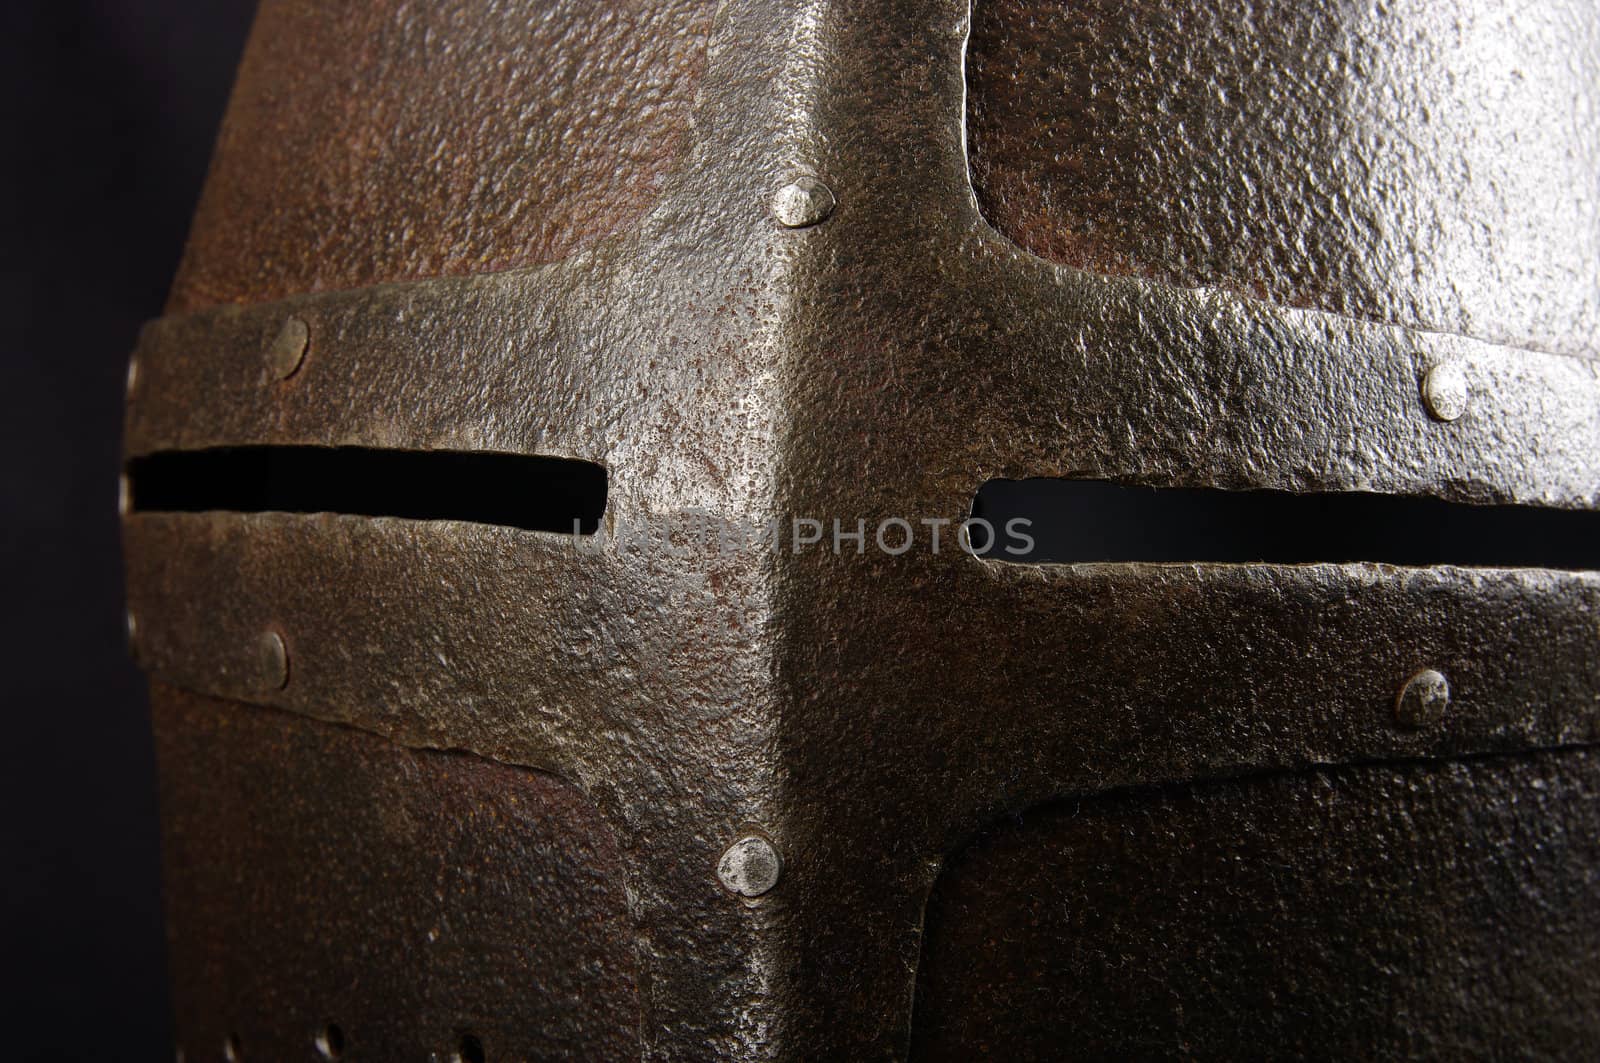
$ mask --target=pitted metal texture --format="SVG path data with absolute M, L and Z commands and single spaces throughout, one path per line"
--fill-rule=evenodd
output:
M 991 178 L 1002 170 L 1003 140 L 981 128 L 1001 62 L 1079 43 L 1087 70 L 1115 70 L 1134 61 L 1065 8 L 1003 33 L 1011 0 L 741 0 L 720 5 L 676 164 L 644 207 L 639 185 L 573 185 L 607 201 L 566 229 L 559 194 L 502 231 L 486 200 L 467 195 L 410 238 L 389 242 L 399 208 L 273 218 L 281 206 L 228 168 L 274 150 L 270 141 L 231 142 L 202 212 L 191 256 L 218 255 L 215 285 L 181 280 L 173 316 L 151 324 L 135 355 L 126 435 L 129 457 L 231 446 L 452 450 L 572 457 L 605 466 L 609 500 L 598 540 L 440 519 L 434 522 L 320 513 L 150 512 L 125 517 L 130 605 L 140 658 L 178 742 L 195 692 L 321 735 L 331 724 L 368 741 L 455 751 L 571 783 L 613 838 L 637 963 L 639 1051 L 648 1059 L 902 1058 L 910 1049 L 924 909 L 945 860 L 986 825 L 1050 801 L 1343 765 L 1395 764 L 1402 773 L 1475 755 L 1538 758 L 1600 738 L 1600 573 L 1328 564 L 1002 565 L 955 550 L 727 550 L 706 538 L 628 538 L 708 513 L 726 522 L 961 519 L 985 480 L 1040 475 L 1142 484 L 1424 495 L 1460 503 L 1600 509 L 1600 366 L 1588 351 L 1594 219 L 1531 236 L 1516 203 L 1485 243 L 1418 246 L 1444 256 L 1417 274 L 1376 265 L 1409 247 L 1377 246 L 1372 273 L 1317 265 L 1345 246 L 1335 225 L 1306 243 L 1306 256 L 1258 277 L 1180 247 L 1191 229 L 1140 242 L 1159 225 L 1189 223 L 1156 206 L 1121 214 L 1130 246 L 1167 248 L 1155 266 L 1052 262 L 1055 214 Z M 590 60 L 603 95 L 644 56 L 690 58 L 688 8 L 661 8 L 663 22 L 605 22 Z M 1441 188 L 1395 187 L 1418 211 L 1460 209 L 1427 235 L 1482 234 L 1490 206 Z M 1546 69 L 1588 65 L 1584 35 L 1541 28 L 1583 14 L 1559 2 L 1512 44 L 1546 48 Z M 1395 708 L 1406 683 L 1425 669 L 1450 677 L 1448 711 L 1403 727 Z M 1508 177 L 1497 188 L 1565 182 L 1563 203 L 1592 193 L 1592 172 L 1522 164 L 1510 150 L 1495 158 Z M 1593 957 L 1531 957 L 1552 999 L 1579 1012 Z M 1440 112 L 1438 135 L 1511 142 L 1520 111 Z M 495 18 L 454 21 L 462 55 L 494 55 L 525 21 L 497 6 Z M 341 795 L 318 795 L 288 760 L 260 765 L 306 804 L 304 828 L 342 816 Z M 372 70 L 407 72 L 439 42 L 427 34 L 372 37 Z M 1504 290 L 1442 296 L 1437 273 L 1487 256 L 1503 271 Z M 760 891 L 729 887 L 724 859 L 743 838 L 770 846 Z M 336 278 L 306 266 L 302 224 L 320 239 L 367 242 Z M 1298 169 L 1261 169 L 1262 186 L 1321 223 Z M 1281 85 L 1285 114 L 1306 114 L 1331 77 L 1322 67 Z M 281 42 L 253 46 L 256 85 L 297 82 Z M 473 257 L 457 234 L 517 233 L 529 258 Z M 338 136 L 306 141 L 308 171 L 336 177 L 351 153 Z M 1447 418 L 1424 384 L 1440 365 L 1461 377 L 1467 404 Z M 1344 48 L 1398 55 L 1407 33 L 1434 41 L 1436 18 Z M 451 99 L 436 104 L 441 130 L 491 161 Z M 583 121 L 654 111 L 656 96 L 607 98 Z M 377 77 L 405 114 L 433 114 L 415 84 Z M 1339 117 L 1278 132 L 1330 151 Z M 1301 253 L 1271 210 L 1239 220 Z M 1322 4 L 1283 23 L 1324 35 L 1336 12 Z M 284 680 L 264 683 L 264 638 L 282 641 Z M 520 264 L 529 268 L 355 288 L 315 290 Z M 1331 977 L 1349 998 L 1329 1008 L 1368 1004 L 1369 982 Z M 1231 27 L 1181 46 L 1243 51 Z M 1167 31 L 1160 11 L 1132 29 L 1153 49 Z M 1245 116 L 1218 117 L 1218 144 L 1248 135 Z M 1232 206 L 1228 195 L 1184 202 L 1199 220 Z M 1575 1044 L 1600 1042 L 1595 1008 L 1574 1023 Z M 659 87 L 668 140 L 683 83 Z M 1024 81 L 1010 107 L 1057 106 Z M 556 33 L 538 46 L 561 52 L 590 37 Z M 1260 51 L 1279 66 L 1290 47 L 1263 35 Z M 1536 245 L 1543 258 L 1498 258 L 1499 248 Z M 292 371 L 278 339 L 306 335 Z M 671 36 L 633 54 L 628 33 Z M 1314 871 L 1313 853 L 1290 846 L 1283 858 Z
M 187 313 L 215 303 L 261 302 L 309 291 L 500 270 L 556 260 L 634 223 L 653 206 L 688 145 L 693 104 L 704 72 L 705 43 L 714 5 L 703 0 L 628 0 L 600 5 L 564 0 L 386 0 L 343 6 L 312 0 L 263 0 L 222 129 L 187 251 L 171 293 L 169 313 Z
M 980 0 L 975 9 L 968 102 L 974 177 L 985 211 L 998 228 L 1034 253 L 1093 272 L 1151 278 L 1183 287 L 1218 287 L 1277 302 L 1544 350 L 1600 355 L 1600 130 L 1600 12 L 1583 0 L 1535 3 L 1436 0 L 1360 3 L 1326 0 L 1134 2 L 1123 0 Z

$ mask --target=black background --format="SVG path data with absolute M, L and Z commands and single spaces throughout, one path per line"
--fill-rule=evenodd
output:
M 0 1053 L 6 1059 L 171 1060 L 173 1051 L 162 932 L 153 756 L 142 682 L 126 656 L 116 507 L 124 369 L 140 323 L 159 314 L 177 263 L 254 7 L 254 0 L 8 0 L 0 6 L 0 76 L 6 79 L 3 386 L 0 390 L 0 604 L 0 744 L 0 808 L 2 1013 L 7 1016 Z

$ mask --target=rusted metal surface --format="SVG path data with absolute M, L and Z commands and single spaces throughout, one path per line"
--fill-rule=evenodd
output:
M 125 526 L 136 653 L 163 684 L 345 725 L 404 747 L 448 749 L 555 774 L 580 790 L 616 838 L 638 962 L 640 1052 L 657 1059 L 861 1058 L 907 1054 L 925 903 L 944 859 L 987 823 L 1041 803 L 1122 788 L 1383 760 L 1420 764 L 1479 754 L 1534 755 L 1600 738 L 1600 573 L 1385 565 L 1000 565 L 961 553 L 743 549 L 663 530 L 696 513 L 756 526 L 792 518 L 960 520 L 987 479 L 1064 476 L 1168 486 L 1381 492 L 1588 510 L 1600 509 L 1600 363 L 1560 353 L 1586 345 L 1581 278 L 1526 313 L 1567 328 L 1540 353 L 1480 337 L 1527 338 L 1514 313 L 1474 337 L 1401 315 L 1345 316 L 1217 288 L 1190 290 L 1139 276 L 1104 277 L 1035 258 L 985 221 L 967 173 L 963 68 L 969 12 L 956 0 L 791 5 L 743 0 L 718 8 L 684 153 L 655 206 L 629 226 L 537 268 L 328 292 L 180 315 L 152 324 L 140 341 L 128 412 L 128 453 L 264 444 L 509 452 L 577 458 L 605 465 L 610 497 L 597 549 L 560 535 L 457 522 L 322 515 L 130 512 Z M 1448 712 L 1396 719 L 1402 688 L 1425 668 L 1449 677 Z M 726 859 L 755 837 L 773 849 L 760 884 Z M 1587 62 L 1579 34 L 1546 40 L 1552 70 Z M 306 791 L 306 830 L 345 814 L 339 797 Z M 288 681 L 262 666 L 265 633 L 282 638 Z M 302 321 L 307 343 L 291 373 L 278 340 Z M 1553 954 L 1542 978 L 1600 977 Z M 492 48 L 500 30 L 464 23 L 450 30 Z M 196 246 L 221 237 L 222 214 L 203 216 Z M 288 292 L 257 285 L 228 298 L 263 300 Z M 238 203 L 239 225 L 276 208 Z M 1593 149 L 1589 127 L 1573 131 L 1575 153 Z M 1452 413 L 1458 372 L 1468 405 Z
M 1268 0 L 1244 6 L 1208 0 L 980 0 L 969 57 L 969 111 L 975 183 L 990 220 L 1029 251 L 1095 272 L 1148 277 L 1181 286 L 1217 286 L 1283 303 L 1548 350 L 1600 355 L 1600 136 L 1600 85 L 1595 76 L 1600 19 L 1586 0 L 1523 3 L 1449 0 L 1356 4 L 1335 0 Z
M 577 0 L 387 0 L 340 6 L 320 0 L 262 0 L 168 310 L 180 314 L 216 303 L 272 300 L 301 292 L 511 268 L 556 260 L 634 222 L 654 204 L 688 142 L 692 106 L 704 69 L 705 41 L 714 5 L 704 0 L 632 0 L 598 5 Z
M 469 1035 L 494 1059 L 627 1059 L 636 1056 L 638 1003 L 635 958 L 616 841 L 581 793 L 551 776 L 460 754 L 407 750 L 372 735 L 279 712 L 206 698 L 157 684 L 155 703 L 171 937 L 181 1049 L 189 1060 L 217 1059 L 230 1041 L 243 1059 L 316 1059 L 315 1042 L 334 1026 L 346 1059 L 450 1059 Z
M 1584 1059 L 1597 1045 L 1592 1015 L 1600 1002 L 1600 907 L 1594 894 L 1600 874 L 1600 760 L 1591 749 L 1535 757 L 1491 758 L 1451 764 L 1368 767 L 1110 796 L 1040 809 L 993 828 L 952 862 L 930 903 L 913 1057 L 926 1060 L 1182 1059 Z

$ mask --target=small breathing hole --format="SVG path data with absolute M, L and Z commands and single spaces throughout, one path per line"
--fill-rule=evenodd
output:
M 478 1037 L 469 1033 L 462 1036 L 459 1044 L 454 1063 L 485 1063 L 486 1056 L 482 1043 Z
M 330 1061 L 339 1060 L 342 1056 L 344 1049 L 344 1035 L 340 1026 L 335 1023 L 330 1023 L 317 1034 L 314 1040 L 315 1046 L 321 1058 Z
M 239 1036 L 235 1033 L 230 1033 L 223 1043 L 223 1057 L 226 1063 L 242 1063 L 243 1058 L 241 1042 Z

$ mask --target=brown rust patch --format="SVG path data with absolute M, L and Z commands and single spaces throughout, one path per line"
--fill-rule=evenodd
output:
M 629 225 L 652 206 L 688 141 L 691 108 L 702 76 L 712 5 L 704 0 L 635 0 L 613 5 L 523 0 L 455 0 L 421 4 L 395 0 L 350 5 L 318 0 L 265 0 L 252 33 L 168 310 L 183 314 L 215 303 L 268 301 L 297 293 L 528 266 L 561 258 Z
M 1083 269 L 1190 286 L 1214 286 L 1288 305 L 1568 353 L 1600 352 L 1600 189 L 1593 176 L 1600 167 L 1599 8 L 1581 0 L 1515 5 L 1466 0 L 1405 0 L 1380 6 L 1324 0 L 1271 0 L 1244 6 L 1209 0 L 980 0 L 975 9 L 968 67 L 971 168 L 983 210 L 995 226 L 1030 252 Z
M 152 695 L 160 768 L 169 933 L 180 1043 L 192 1058 L 212 1058 L 229 1036 L 237 1036 L 249 1059 L 313 1058 L 312 1037 L 330 1021 L 338 1023 L 353 1059 L 446 1058 L 464 1030 L 477 1036 L 494 1058 L 626 1059 L 637 1054 L 636 966 L 617 843 L 583 794 L 553 776 L 454 753 L 410 750 L 370 734 L 293 715 L 195 695 L 157 682 Z

